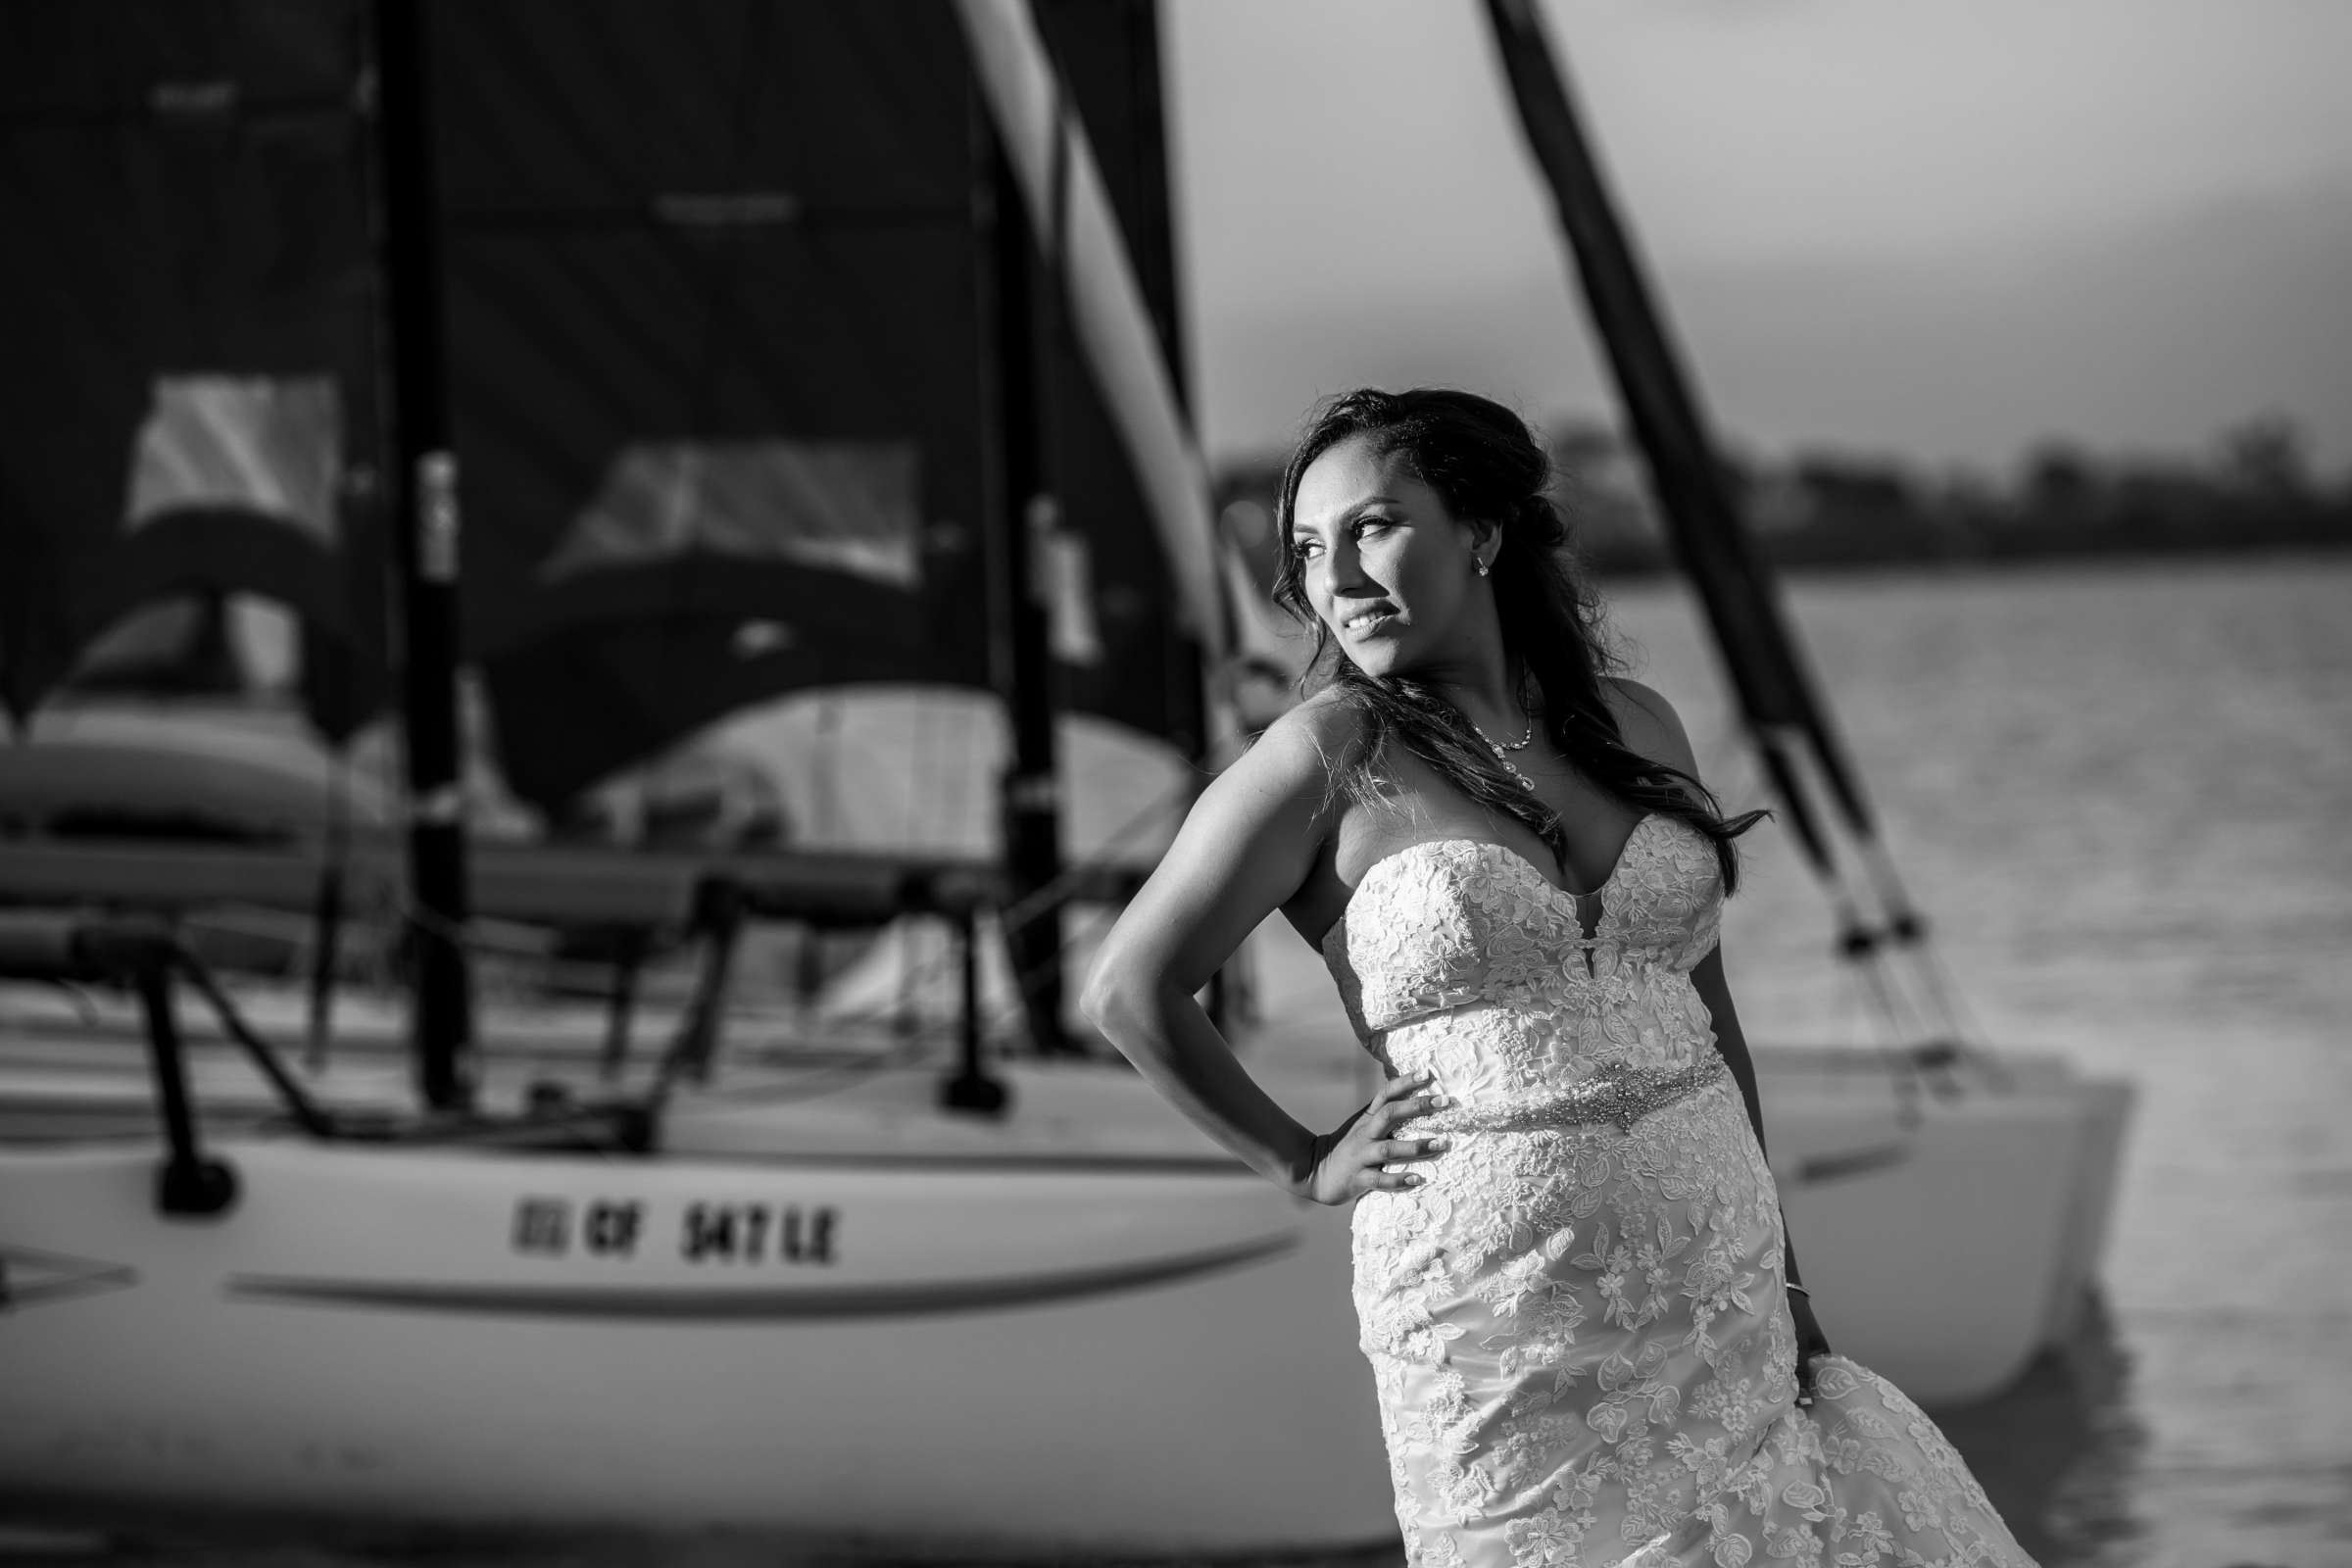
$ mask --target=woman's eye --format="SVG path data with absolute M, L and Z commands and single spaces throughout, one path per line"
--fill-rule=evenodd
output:
M 1299 540 L 1293 545 L 1293 555 L 1301 560 L 1309 559 L 1312 555 L 1320 551 L 1320 542 L 1315 540 Z

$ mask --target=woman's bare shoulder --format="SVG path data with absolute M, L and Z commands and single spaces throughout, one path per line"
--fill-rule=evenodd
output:
M 1269 772 L 1326 782 L 1347 765 L 1365 741 L 1365 723 L 1359 709 L 1328 688 L 1299 701 L 1270 723 L 1244 754 L 1242 762 L 1264 754 L 1258 765 Z
M 1622 676 L 1604 676 L 1602 686 L 1627 747 L 1641 756 L 1661 762 L 1696 776 L 1695 757 L 1680 716 L 1665 696 L 1644 683 Z
M 1132 899 L 1098 958 L 1101 973 L 1154 965 L 1196 987 L 1271 912 L 1324 897 L 1333 821 L 1343 812 L 1331 784 L 1352 729 L 1341 704 L 1308 700 L 1280 716 L 1201 790 L 1152 876 Z

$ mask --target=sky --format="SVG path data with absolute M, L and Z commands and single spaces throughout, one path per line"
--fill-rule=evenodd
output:
M 1812 447 L 2002 474 L 2035 442 L 2060 437 L 2101 454 L 2210 456 L 2223 428 L 2270 413 L 2295 419 L 2324 472 L 2352 468 L 2352 0 L 1544 0 L 1580 107 L 1720 432 L 1757 456 Z M 1193 383 L 1205 443 L 1216 460 L 1281 450 L 1315 398 L 1354 385 L 1441 382 L 1489 391 L 1540 422 L 1615 415 L 1544 196 L 1520 141 L 1477 0 L 1167 0 L 1163 11 Z

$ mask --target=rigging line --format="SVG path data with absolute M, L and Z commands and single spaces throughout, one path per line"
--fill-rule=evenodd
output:
M 1954 1033 L 1973 1048 L 1983 1050 L 1988 1045 L 1990 1037 L 1946 964 L 1940 945 L 1929 945 L 1915 958 L 1932 972 L 1940 997 L 1951 1011 L 1955 1026 Z
M 1839 950 L 1849 957 L 1878 954 L 1891 940 L 1888 928 L 1874 923 L 1866 911 L 1873 906 L 1867 886 L 1858 887 L 1848 857 L 1839 854 L 1833 813 L 1821 808 L 1819 762 L 1807 747 L 1801 729 L 1785 723 L 1751 724 L 1755 755 L 1775 793 L 1788 808 L 1795 838 L 1815 878 L 1833 907 Z
M 1066 934 L 1055 955 L 1037 959 L 1012 977 L 1016 993 L 1023 982 L 1046 972 L 1064 961 L 1075 953 L 1083 937 L 1077 934 Z M 1006 1025 L 1015 1018 L 1018 1011 L 1018 1004 L 999 1003 L 993 1023 L 999 1026 Z
M 413 912 L 411 919 L 476 954 L 530 965 L 545 983 L 564 983 L 584 994 L 610 994 L 613 964 L 606 960 L 562 957 L 542 948 L 529 946 L 517 941 L 502 941 L 478 929 L 478 923 L 462 928 L 419 909 Z
M 1069 890 L 1092 873 L 1119 863 L 1111 852 L 1125 847 L 1154 821 L 1191 797 L 1196 781 L 1188 775 L 1146 804 L 1107 835 L 1100 851 L 1070 863 L 1054 879 L 1023 900 L 1002 906 L 995 917 L 999 935 L 1033 920 L 1050 904 L 1067 903 Z M 564 959 L 541 949 L 500 940 L 475 924 L 462 927 L 418 906 L 407 906 L 404 917 L 474 952 L 533 964 L 543 977 L 573 977 L 584 991 L 610 987 L 611 965 L 592 960 Z M 961 960 L 959 952 L 951 945 L 944 952 L 901 969 L 901 991 L 906 994 Z M 892 1012 L 878 1010 L 830 1015 L 834 1022 L 888 1022 Z M 1065 935 L 1061 951 L 1066 953 L 1079 938 Z M 296 926 L 300 917 L 282 916 L 283 926 Z
M 1859 976 L 1845 975 L 1846 983 L 1837 988 L 1839 1000 L 1837 1023 L 1832 1030 L 1837 1044 L 1846 1049 L 1873 1049 L 1881 1039 L 1873 1029 L 1868 999 L 1864 996 Z
M 1853 1038 L 1866 1054 L 1877 1058 L 1888 1083 L 1897 1126 L 1907 1133 L 1916 1133 L 1923 1123 L 1921 1080 L 1923 1069 L 1912 1053 L 1893 1044 L 1899 1035 L 1887 1028 L 1871 1028 L 1871 1017 L 1876 1002 L 1861 965 L 1849 966 L 1848 1012 L 1853 1022 Z
M 1909 960 L 1923 996 L 1906 1025 L 1924 1035 L 1960 1033 L 1959 1014 L 1952 992 L 1932 962 L 1934 951 L 1927 920 L 1907 899 L 1876 824 L 1844 823 L 1851 856 L 1837 856 L 1828 846 L 1829 831 L 1837 824 L 1832 812 L 1822 811 L 1820 828 L 1830 870 L 1823 882 L 1837 907 L 1846 952 L 1880 961 L 1890 952 L 1901 952 Z M 1817 791 L 1825 781 L 1824 763 L 1816 748 L 1806 745 L 1795 748 L 1785 763 L 1786 788 Z M 1875 909 L 1876 924 L 1862 911 Z
M 499 939 L 473 926 L 462 927 L 416 907 L 409 918 L 478 956 L 506 959 L 529 966 L 541 986 L 564 984 L 585 996 L 610 994 L 613 969 L 609 961 L 561 957 L 538 947 Z M 929 960 L 906 971 L 916 985 L 952 960 L 950 956 Z M 872 1021 L 885 1021 L 891 1014 L 879 1011 L 871 1014 L 847 1014 L 852 1019 L 870 1017 Z M 289 925 L 296 917 L 284 917 Z
M 1126 847 L 1156 819 L 1171 812 L 1174 807 L 1191 799 L 1197 782 L 1188 775 L 1155 797 L 1109 833 L 1095 853 L 1069 860 L 1055 877 L 1020 900 L 999 906 L 995 914 L 1000 933 L 1019 929 L 1049 909 L 1070 901 L 1070 890 L 1092 874 L 1123 863 L 1113 853 Z M 929 960 L 917 971 L 926 976 L 934 966 L 948 960 Z
M 1915 929 L 1903 935 L 1905 940 L 1917 940 L 1925 935 L 1926 921 L 1900 877 L 1876 822 L 1855 831 L 1854 838 L 1875 891 L 1892 925 L 1900 926 L 1907 920 Z
M 286 1102 L 289 1110 L 303 1130 L 317 1136 L 331 1135 L 335 1129 L 332 1115 L 319 1107 L 277 1059 L 273 1049 L 247 1024 L 210 969 L 196 956 L 181 948 L 172 953 L 172 963 L 213 1008 L 223 1030 L 244 1050 L 254 1064 Z
M 1924 941 L 1904 941 L 1885 926 L 1873 928 L 1858 910 L 1851 891 L 1841 878 L 1836 886 L 1825 885 L 1840 934 L 1838 946 L 1840 957 L 1867 979 L 1888 1027 L 1900 1036 L 1921 1039 L 1962 1035 L 1955 990 L 1938 966 L 1936 949 Z M 1905 985 L 1894 961 L 1899 954 L 1908 972 L 1917 977 L 1915 986 Z M 1915 991 L 1926 992 L 1924 1000 Z
M 1193 798 L 1199 781 L 1190 775 L 1181 778 L 1113 830 L 1095 854 L 1066 865 L 1060 874 L 1027 898 L 999 908 L 996 923 L 999 937 L 1035 919 L 1048 901 L 1067 903 L 1066 890 L 1090 872 L 1118 863 L 1109 853 L 1127 845 L 1156 819 Z M 951 947 L 930 958 L 902 970 L 902 999 L 910 995 L 915 987 L 961 960 L 959 950 Z M 1066 933 L 1053 957 L 1040 957 L 1014 978 L 1017 991 L 1020 981 L 1038 976 L 1072 953 L 1081 939 L 1076 933 Z M 1001 1025 L 1011 1015 L 1000 1006 L 996 1022 Z
M 1952 979 L 1940 956 L 1940 950 L 1931 945 L 1923 945 L 1908 954 L 1923 983 L 1933 987 L 1938 1000 L 1948 1008 L 1941 1021 L 1945 1026 L 1935 1038 L 1949 1048 L 1955 1059 L 1974 1070 L 1992 1092 L 2005 1095 L 2013 1092 L 2018 1084 L 2014 1073 L 1989 1047 L 1989 1037 L 1966 1003 L 1964 994 Z
M 1002 928 L 1013 929 L 1036 917 L 1045 901 L 1067 902 L 1065 890 L 1088 874 L 1120 864 L 1111 852 L 1125 847 L 1155 819 L 1170 813 L 1179 803 L 1190 803 L 1197 782 L 1188 775 L 1148 803 L 1111 833 L 1095 853 L 1066 864 L 1060 873 L 1026 897 L 999 909 L 997 918 Z
M 1117 862 L 1102 853 L 1066 866 L 1060 874 L 1030 897 L 997 910 L 994 933 L 1001 946 L 1004 933 L 1036 919 L 1047 902 L 1067 903 L 1066 890 L 1089 872 Z M 916 989 L 961 962 L 960 947 L 951 944 L 932 956 L 900 969 L 900 1009 L 907 1007 Z M 1139 812 L 1105 841 L 1105 850 L 1112 849 L 1141 831 L 1154 815 L 1164 811 L 1188 784 L 1168 792 Z M 1072 954 L 1083 939 L 1079 934 L 1065 932 L 1054 954 L 1038 958 L 1011 977 L 1017 994 L 1023 981 L 1039 977 Z M 832 1022 L 882 1021 L 889 1015 L 876 1011 L 827 1015 Z M 1021 1005 L 1000 1004 L 994 1022 L 1001 1025 L 1013 1014 L 1004 1008 Z
M 758 1042 L 746 1049 L 796 1058 L 813 1052 L 825 1056 L 839 1055 L 846 1048 L 838 1044 L 823 1046 L 809 1044 L 808 1037 L 812 1025 L 820 1024 L 854 1032 L 863 1023 L 879 1028 L 882 1020 L 860 1018 L 851 1013 L 820 1013 L 815 1006 L 790 999 L 763 999 L 734 1004 L 726 1014 L 730 1038 Z
M 1820 836 L 1822 854 L 1808 859 L 1832 906 L 1840 956 L 1861 973 L 1887 1027 L 1898 1037 L 1924 1041 L 1944 1036 L 1964 1045 L 1955 992 L 1937 966 L 1936 952 L 1921 926 L 1914 926 L 1915 935 L 1906 937 L 1893 919 L 1875 926 L 1862 910 L 1873 890 L 1866 884 L 1859 888 L 1847 859 L 1837 856 L 1827 840 L 1828 813 L 1809 821 L 1805 806 L 1792 805 L 1801 839 L 1808 829 Z M 1814 781 L 1805 756 L 1784 759 L 1778 773 L 1785 801 Z M 1898 952 L 1905 957 L 1926 997 L 1917 999 L 1894 971 L 1893 956 Z M 1866 854 L 1876 847 L 1873 841 L 1855 846 Z M 1986 1066 L 1987 1077 L 1999 1077 L 1998 1068 Z
M 1923 932 L 1901 948 L 1926 996 L 1927 1010 L 1932 1013 L 1943 1032 L 1953 1038 L 1956 1044 L 1973 1044 L 1971 1037 L 1982 1038 L 1973 1028 L 1973 1019 L 1964 1021 L 1965 1004 L 1937 947 Z
M 1797 807 L 1799 835 L 1819 838 L 1822 850 L 1814 869 L 1832 893 L 1847 942 L 1869 941 L 1873 954 L 1889 947 L 1915 954 L 1928 943 L 1928 923 L 1905 891 L 1875 821 L 1846 819 L 1843 836 L 1852 854 L 1839 856 L 1831 842 L 1839 817 L 1829 810 L 1817 811 L 1818 824 L 1807 820 L 1806 808 Z M 1838 782 L 1810 732 L 1780 725 L 1785 752 L 1775 771 L 1785 797 L 1804 789 L 1810 802 L 1818 802 L 1825 786 L 1838 799 Z M 1930 1006 L 1947 1030 L 1956 1028 L 1955 1009 L 1931 976 L 1925 981 Z
M 1864 951 L 1849 951 L 1843 956 L 1883 1020 L 1889 1040 L 1916 1039 L 1921 1032 L 1918 1019 L 1910 1014 L 1901 998 L 1899 989 L 1890 979 L 1883 955 L 1875 947 Z
M 1910 960 L 1929 1008 L 1943 1031 L 1961 1045 L 1971 1045 L 1974 1020 L 1966 1015 L 1966 1004 L 1942 958 L 1930 922 L 1910 900 L 1881 837 L 1874 831 L 1862 839 L 1860 849 L 1866 866 L 1870 869 L 1882 906 L 1886 909 L 1894 942 Z
M 787 1083 L 764 1085 L 730 1084 L 726 1096 L 729 1104 L 753 1105 L 795 1102 L 842 1092 L 872 1075 L 917 1061 L 934 1050 L 955 1045 L 955 1034 L 949 1029 L 939 1029 L 926 1034 L 917 1034 L 862 1058 L 812 1065 L 800 1069 L 800 1076 Z

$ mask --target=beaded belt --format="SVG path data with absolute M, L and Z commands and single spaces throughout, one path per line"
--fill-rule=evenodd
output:
M 1712 1050 L 1690 1066 L 1667 1070 L 1643 1068 L 1619 1060 L 1601 1060 L 1588 1076 L 1522 1105 L 1496 1107 L 1497 1113 L 1482 1113 L 1482 1107 L 1469 1106 L 1464 1121 L 1482 1130 L 1521 1131 L 1608 1122 L 1628 1131 L 1639 1118 L 1694 1094 L 1729 1074 L 1728 1062 Z

